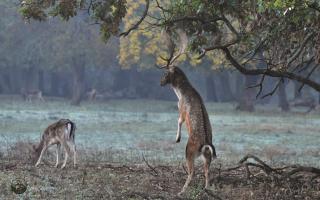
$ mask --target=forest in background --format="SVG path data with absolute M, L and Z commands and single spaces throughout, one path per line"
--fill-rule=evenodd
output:
M 101 41 L 99 26 L 89 22 L 84 14 L 80 14 L 66 22 L 58 18 L 51 18 L 44 22 L 38 22 L 26 23 L 18 12 L 19 3 L 12 1 L 1 0 L 0 5 L 0 43 L 0 94 L 21 94 L 22 89 L 29 91 L 36 90 L 41 90 L 44 96 L 70 98 L 72 104 L 78 105 L 81 100 L 88 99 L 88 92 L 93 88 L 97 90 L 97 99 L 103 100 L 124 98 L 137 99 L 152 99 L 175 100 L 173 92 L 168 89 L 159 87 L 159 81 L 162 71 L 154 67 L 154 62 L 157 58 L 152 53 L 157 45 L 151 44 L 141 45 L 147 41 L 147 36 L 132 33 L 129 39 L 120 39 L 116 37 L 111 38 L 106 44 Z M 206 101 L 213 102 L 239 102 L 238 109 L 253 111 L 255 103 L 278 103 L 282 110 L 288 111 L 290 102 L 288 102 L 301 97 L 303 95 L 313 99 L 311 104 L 318 102 L 318 95 L 305 86 L 299 93 L 300 83 L 286 80 L 280 86 L 274 97 L 256 98 L 257 88 L 248 88 L 257 84 L 261 76 L 253 76 L 243 75 L 237 71 L 223 64 L 221 56 L 216 56 L 213 61 L 205 60 L 201 63 L 184 62 L 179 65 L 186 71 L 188 76 Z M 275 78 L 266 78 L 263 89 L 264 94 L 273 89 Z M 133 7 L 124 21 L 125 26 L 129 26 L 138 14 L 132 11 Z M 265 62 L 254 62 L 256 68 L 265 67 Z M 137 59 L 135 54 L 142 54 Z M 138 2 L 142 6 L 145 2 Z

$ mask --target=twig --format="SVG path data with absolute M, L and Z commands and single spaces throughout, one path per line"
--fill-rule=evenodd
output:
M 298 48 L 288 60 L 287 62 L 287 66 L 291 66 L 290 65 L 300 54 L 305 46 L 312 37 L 315 36 L 315 33 L 313 32 L 308 35 L 306 37 L 299 48 Z
M 298 166 L 294 166 L 292 167 L 296 168 L 291 171 L 287 173 L 286 177 L 292 176 L 293 175 L 297 173 L 303 172 L 307 172 L 315 174 L 319 176 L 320 176 L 320 170 L 319 168 L 311 167 Z
M 266 75 L 264 74 L 263 74 L 259 83 L 255 85 L 251 86 L 248 86 L 247 89 L 258 87 L 259 87 L 259 90 L 256 96 L 256 99 L 259 97 L 262 91 L 263 85 L 264 80 Z
M 146 165 L 155 173 L 155 176 L 158 176 L 158 172 L 155 168 L 151 166 L 145 158 L 144 154 L 142 154 L 143 161 L 147 164 Z
M 312 74 L 318 66 L 318 64 L 316 64 L 308 74 L 306 77 L 308 80 Z M 303 87 L 304 87 L 305 83 L 302 83 L 298 90 L 300 93 Z
M 145 9 L 143 14 L 139 21 L 134 25 L 126 31 L 119 34 L 120 38 L 122 36 L 127 37 L 125 36 L 129 35 L 130 32 L 138 28 L 139 26 L 143 21 L 147 15 L 148 13 L 150 1 L 149 0 L 145 0 L 146 2 Z
M 273 90 L 270 92 L 262 96 L 261 99 L 262 99 L 268 96 L 272 96 L 277 90 L 279 88 L 280 84 L 283 84 L 283 78 L 280 78 L 280 79 L 277 83 Z

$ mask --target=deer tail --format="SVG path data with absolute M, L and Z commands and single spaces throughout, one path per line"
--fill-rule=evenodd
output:
M 73 124 L 73 122 L 69 120 L 66 125 L 67 126 L 66 135 L 67 133 L 67 138 L 72 140 L 73 142 L 75 139 L 75 131 L 76 127 L 74 122 Z
M 213 157 L 211 158 L 215 158 L 217 157 L 216 153 L 215 148 L 212 144 L 207 144 L 209 145 L 203 145 L 201 149 L 201 154 L 205 155 L 211 153 L 209 154 Z

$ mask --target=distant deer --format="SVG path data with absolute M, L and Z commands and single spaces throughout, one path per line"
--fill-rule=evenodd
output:
M 33 98 L 34 100 L 38 100 L 44 102 L 44 97 L 43 99 L 42 91 L 40 90 L 31 90 L 29 91 L 23 88 L 21 90 L 21 95 L 24 100 L 28 102 L 32 102 Z
M 59 158 L 61 144 L 63 146 L 65 154 L 64 161 L 61 167 L 63 169 L 66 165 L 68 157 L 70 153 L 70 149 L 72 149 L 73 153 L 74 162 L 74 166 L 76 166 L 76 154 L 75 135 L 75 131 L 76 127 L 74 123 L 68 119 L 60 119 L 60 120 L 48 126 L 45 130 L 42 136 L 40 143 L 35 149 L 37 161 L 35 165 L 37 167 L 40 163 L 43 155 L 49 147 L 56 144 L 57 145 L 56 154 L 56 162 L 55 167 L 58 167 L 59 163 Z
M 88 99 L 89 101 L 93 101 L 96 100 L 97 94 L 97 90 L 94 88 L 91 89 L 91 90 L 87 92 Z
M 196 90 L 191 84 L 182 70 L 172 64 L 182 53 L 181 49 L 177 56 L 173 56 L 174 52 L 174 43 L 171 41 L 171 52 L 170 57 L 166 59 L 167 64 L 158 68 L 167 69 L 161 80 L 161 87 L 171 83 L 172 87 L 178 99 L 179 99 L 178 104 L 179 113 L 178 126 L 176 137 L 176 143 L 180 142 L 181 136 L 181 126 L 185 121 L 189 136 L 186 148 L 186 160 L 188 177 L 179 195 L 185 192 L 194 174 L 194 159 L 201 155 L 204 160 L 205 188 L 208 188 L 209 184 L 209 168 L 212 158 L 216 158 L 216 154 L 215 149 L 212 143 L 212 131 L 209 117 L 202 99 L 198 92 Z M 181 40 L 187 37 L 180 34 Z

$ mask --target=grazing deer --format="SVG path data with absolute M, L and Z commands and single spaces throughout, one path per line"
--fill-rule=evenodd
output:
M 58 167 L 59 163 L 59 158 L 61 144 L 63 146 L 65 154 L 64 161 L 61 167 L 62 170 L 66 165 L 68 157 L 70 153 L 70 149 L 72 149 L 73 153 L 74 162 L 74 166 L 76 166 L 76 154 L 75 135 L 75 131 L 76 127 L 74 123 L 68 119 L 60 119 L 60 120 L 48 126 L 45 130 L 42 136 L 40 143 L 35 149 L 37 160 L 35 166 L 38 166 L 40 163 L 43 155 L 49 147 L 55 144 L 57 145 L 56 154 L 56 162 L 55 167 Z
M 209 168 L 212 158 L 216 158 L 216 154 L 215 149 L 212 143 L 212 131 L 209 117 L 202 99 L 198 92 L 196 90 L 191 84 L 182 70 L 171 64 L 182 54 L 182 50 L 177 56 L 173 56 L 174 52 L 174 43 L 170 42 L 172 47 L 170 57 L 166 59 L 167 64 L 158 68 L 165 68 L 166 72 L 161 79 L 161 87 L 170 83 L 178 99 L 178 106 L 179 112 L 178 125 L 176 137 L 176 143 L 180 142 L 181 136 L 181 126 L 185 121 L 189 136 L 186 148 L 186 160 L 188 177 L 179 195 L 185 192 L 194 174 L 194 161 L 198 156 L 202 156 L 204 162 L 205 184 L 206 189 L 209 185 Z M 179 37 L 187 37 L 183 35 Z
M 31 90 L 29 91 L 23 88 L 21 90 L 21 95 L 24 100 L 28 102 L 32 102 L 33 99 L 38 100 L 44 102 L 44 97 L 43 99 L 42 91 L 40 90 Z

